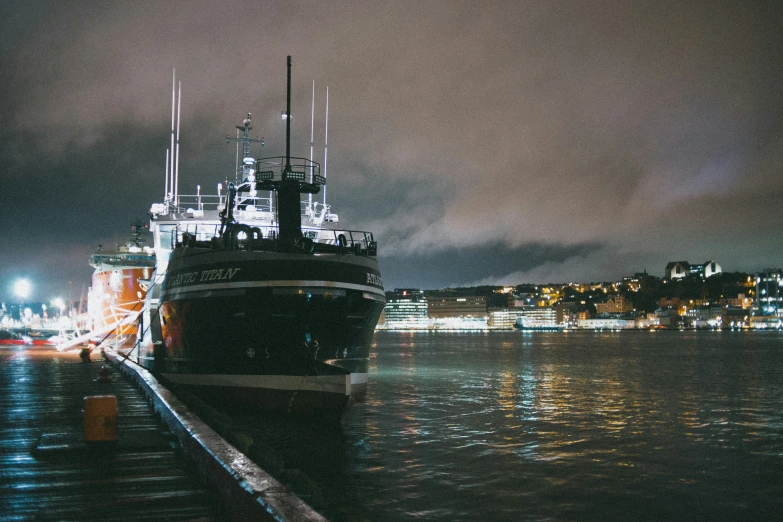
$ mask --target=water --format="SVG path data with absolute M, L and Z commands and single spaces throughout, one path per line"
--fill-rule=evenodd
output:
M 266 428 L 268 438 L 283 452 L 288 466 L 304 469 L 324 489 L 331 502 L 325 513 L 333 519 L 363 518 L 376 521 L 429 520 L 770 520 L 783 518 L 783 333 L 659 332 L 472 333 L 376 332 L 367 401 L 350 411 L 341 430 L 313 430 L 302 427 Z

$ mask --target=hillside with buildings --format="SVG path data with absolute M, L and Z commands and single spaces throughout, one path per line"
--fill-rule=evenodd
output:
M 438 290 L 398 289 L 387 293 L 387 304 L 378 327 L 384 329 L 449 329 L 506 330 L 515 328 L 536 330 L 563 329 L 614 329 L 689 328 L 719 329 L 730 328 L 781 328 L 783 324 L 783 270 L 767 270 L 761 273 L 724 272 L 714 260 L 699 264 L 678 261 L 667 264 L 663 279 L 643 272 L 612 282 L 533 285 L 519 285 L 511 287 L 490 287 L 450 288 Z

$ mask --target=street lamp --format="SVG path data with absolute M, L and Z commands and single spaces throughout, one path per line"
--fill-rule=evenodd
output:
M 66 306 L 62 298 L 56 298 L 52 300 L 51 304 L 57 308 L 59 309 L 59 315 L 61 316 L 64 311 Z
M 31 288 L 30 282 L 26 279 L 20 279 L 15 282 L 14 288 L 14 292 L 16 296 L 20 298 L 21 301 L 19 313 L 20 317 L 20 321 L 22 321 L 24 328 L 24 333 L 26 336 L 26 326 L 24 322 L 24 302 L 25 298 L 29 295 Z

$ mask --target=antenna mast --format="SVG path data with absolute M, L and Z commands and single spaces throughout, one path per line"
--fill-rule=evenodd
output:
M 181 82 L 179 82 L 179 87 L 177 107 L 177 121 L 176 144 L 176 162 L 175 183 L 174 187 L 175 201 L 175 205 L 178 206 L 178 180 L 179 158 L 179 144 L 180 122 L 181 93 Z
M 167 187 L 171 187 L 171 191 L 173 194 L 174 169 L 175 171 L 174 160 L 174 154 L 175 148 L 174 135 L 175 113 L 175 97 L 176 77 L 175 68 L 173 68 L 172 79 L 172 98 L 171 121 L 171 143 L 170 148 L 171 152 L 170 159 L 170 167 L 167 172 Z M 167 188 L 166 201 L 170 199 L 170 195 Z M 168 176 L 171 175 L 171 184 L 168 183 Z
M 169 165 L 170 161 L 169 159 L 170 149 L 167 149 L 166 152 L 165 175 L 164 201 L 167 201 L 168 195 L 169 170 Z
M 311 162 L 310 173 L 310 183 L 313 184 L 313 170 L 312 165 L 313 153 L 314 131 L 314 81 L 313 79 L 312 88 L 311 118 L 311 128 L 310 151 L 310 156 L 309 158 Z M 312 213 L 312 194 L 308 192 L 308 213 Z
M 326 206 L 326 185 L 325 181 L 327 176 L 327 162 L 328 140 L 328 87 L 327 85 L 326 94 L 326 116 L 325 135 L 324 158 L 324 170 L 323 177 L 324 175 L 323 196 L 323 205 Z
M 239 179 L 239 133 L 240 129 L 237 125 L 236 136 L 236 151 L 235 174 L 235 183 L 237 183 L 238 185 Z M 226 183 L 228 182 L 226 178 Z

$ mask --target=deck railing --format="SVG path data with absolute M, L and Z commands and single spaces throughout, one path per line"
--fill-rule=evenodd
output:
M 341 229 L 302 227 L 302 239 L 312 240 L 315 253 L 328 253 L 332 252 L 344 254 L 373 255 L 377 254 L 377 246 L 371 232 Z M 214 238 L 220 238 L 220 225 L 211 224 L 186 223 L 178 225 L 162 225 L 161 236 L 162 246 L 172 249 L 183 245 L 184 234 L 189 234 L 188 240 L 192 241 L 199 246 L 206 246 L 212 243 Z M 237 239 L 246 246 L 242 249 L 263 251 L 264 250 L 275 251 L 280 229 L 276 226 L 258 226 L 250 228 L 260 231 L 258 240 L 251 241 L 243 232 L 239 233 Z

